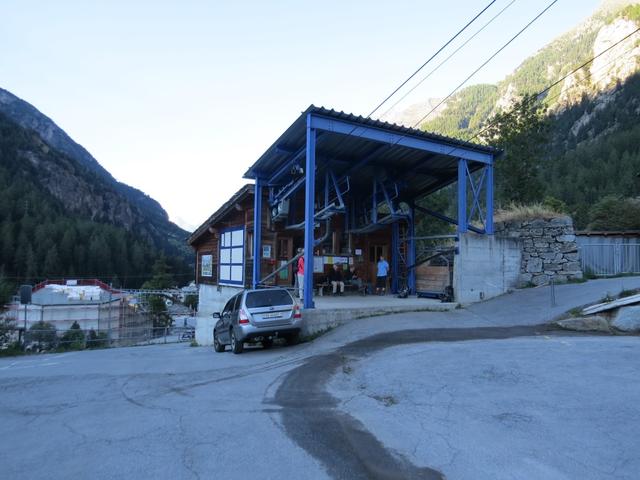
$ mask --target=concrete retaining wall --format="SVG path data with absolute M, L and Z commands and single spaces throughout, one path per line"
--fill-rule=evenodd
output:
M 519 279 L 522 253 L 519 242 L 515 240 L 491 235 L 480 235 L 473 233 L 466 233 L 459 236 L 459 251 L 454 260 L 454 270 L 453 287 L 456 301 L 463 304 L 476 302 L 500 295 L 517 286 Z
M 242 290 L 242 288 L 201 284 L 199 290 L 198 316 L 196 318 L 196 323 L 195 340 L 200 345 L 209 346 L 213 344 L 213 330 L 215 322 L 211 315 L 215 312 L 220 312 L 223 308 L 226 302 L 234 295 Z
M 453 303 L 437 303 L 433 302 L 423 307 L 415 306 L 408 307 L 404 306 L 387 306 L 381 307 L 359 308 L 329 309 L 317 309 L 303 310 L 302 314 L 304 322 L 303 325 L 302 336 L 305 337 L 312 335 L 354 320 L 376 316 L 400 313 L 404 313 L 424 311 L 448 311 L 456 308 L 457 304 Z

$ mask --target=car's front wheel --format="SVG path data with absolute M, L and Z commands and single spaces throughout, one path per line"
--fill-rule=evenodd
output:
M 214 329 L 214 337 L 213 341 L 214 345 L 214 350 L 219 353 L 225 351 L 225 345 L 220 343 L 218 336 L 216 331 Z
M 236 337 L 235 333 L 233 329 L 231 329 L 230 332 L 230 336 L 231 348 L 234 354 L 239 354 L 243 352 L 243 348 L 244 346 L 243 342 L 239 341 Z

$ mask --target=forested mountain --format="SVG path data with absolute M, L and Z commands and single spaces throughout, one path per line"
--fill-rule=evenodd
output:
M 539 98 L 547 121 L 548 137 L 543 148 L 537 151 L 537 202 L 551 197 L 564 203 L 569 213 L 573 214 L 580 228 L 587 228 L 593 219 L 593 210 L 602 211 L 596 203 L 618 197 L 622 200 L 639 196 L 640 189 L 637 175 L 640 171 L 640 47 L 640 31 L 612 49 L 608 48 L 640 27 L 640 3 L 621 0 L 609 0 L 589 19 L 557 39 L 526 60 L 511 74 L 496 85 L 473 85 L 460 91 L 449 99 L 436 117 L 421 124 L 423 129 L 464 139 L 472 138 L 492 122 L 496 115 L 509 111 L 524 95 L 538 93 L 603 51 L 607 51 L 585 67 L 556 85 Z M 498 186 L 498 203 L 504 205 L 513 199 L 503 193 Z M 640 228 L 640 217 L 636 224 L 627 227 Z
M 184 245 L 188 233 L 169 221 L 167 214 L 157 202 L 139 191 L 116 181 L 86 150 L 72 140 L 48 118 L 27 103 L 0 89 L 0 282 L 30 283 L 47 278 L 74 277 L 92 277 L 130 287 L 137 287 L 151 276 L 152 266 L 159 257 L 164 257 L 179 282 L 187 282 L 191 274 L 191 254 Z

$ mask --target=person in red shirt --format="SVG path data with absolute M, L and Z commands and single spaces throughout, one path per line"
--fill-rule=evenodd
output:
M 303 285 L 304 287 L 304 256 L 300 256 L 297 262 L 297 271 L 296 273 L 298 285 L 298 295 L 301 301 L 303 300 L 304 290 Z M 297 253 L 302 254 L 303 253 L 303 249 L 299 248 Z

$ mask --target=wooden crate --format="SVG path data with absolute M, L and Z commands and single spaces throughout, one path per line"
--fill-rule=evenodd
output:
M 450 267 L 446 266 L 433 266 L 426 264 L 421 264 L 416 269 L 416 285 L 417 291 L 428 291 L 439 292 L 443 291 L 445 287 L 449 285 L 450 281 Z

